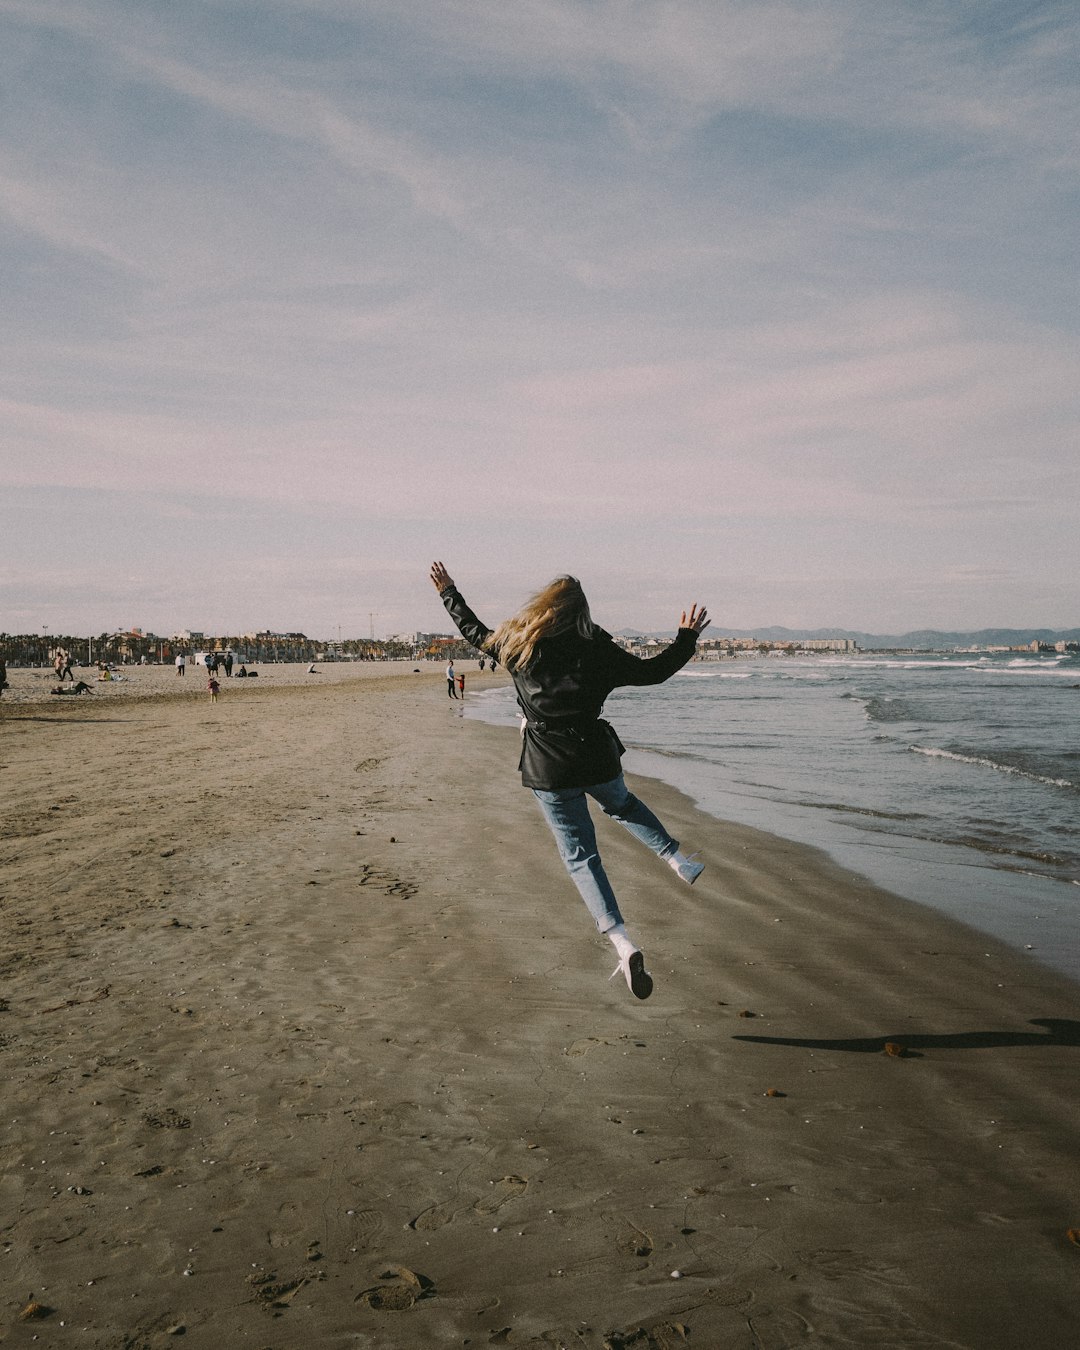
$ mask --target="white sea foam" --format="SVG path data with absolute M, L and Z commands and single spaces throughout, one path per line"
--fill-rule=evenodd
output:
M 1049 777 L 1028 772 L 1015 766 L 1005 765 L 984 757 L 970 756 L 934 747 L 926 747 L 914 745 L 909 747 L 912 752 L 933 758 L 939 758 L 992 769 L 1002 773 L 1016 776 L 1051 786 L 1066 788 L 1071 788 L 1076 785 L 1067 779 Z
M 1075 664 L 1071 663 L 1061 664 L 1067 660 L 1062 657 L 1057 659 L 1044 659 L 1040 661 L 1020 659 L 1005 663 L 1004 670 L 1011 676 L 1069 677 L 1075 679 L 1077 672 Z M 989 668 L 995 673 L 1001 673 L 1001 668 Z

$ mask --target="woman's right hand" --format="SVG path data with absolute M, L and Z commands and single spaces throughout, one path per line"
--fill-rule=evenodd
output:
M 454 585 L 453 581 L 442 562 L 437 561 L 432 564 L 430 572 L 430 578 L 437 591 L 441 592 Z
M 700 633 L 710 623 L 705 606 L 698 609 L 697 604 L 692 604 L 689 615 L 683 610 L 681 617 L 679 627 L 692 629 L 696 633 Z

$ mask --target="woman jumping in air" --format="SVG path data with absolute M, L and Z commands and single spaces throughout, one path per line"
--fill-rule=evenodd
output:
M 708 624 L 707 611 L 694 605 L 682 615 L 678 634 L 670 646 L 653 658 L 640 659 L 623 650 L 593 621 L 579 581 L 566 575 L 555 579 L 516 614 L 492 631 L 473 614 L 442 563 L 434 562 L 429 575 L 446 608 L 465 639 L 506 666 L 513 680 L 522 717 L 522 750 L 519 764 L 523 785 L 532 789 L 554 835 L 562 858 L 600 932 L 607 935 L 619 956 L 619 967 L 635 997 L 647 999 L 654 988 L 642 954 L 629 936 L 599 855 L 587 800 L 589 796 L 692 885 L 703 870 L 703 864 L 684 854 L 660 821 L 625 785 L 620 762 L 624 748 L 610 725 L 600 717 L 605 699 L 616 686 L 661 684 L 684 666 L 694 654 L 698 635 Z

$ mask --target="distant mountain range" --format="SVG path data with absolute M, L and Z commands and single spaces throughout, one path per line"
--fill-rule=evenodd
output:
M 705 638 L 750 638 L 766 642 L 791 642 L 807 639 L 844 638 L 852 640 L 862 649 L 893 648 L 928 650 L 948 650 L 960 646 L 997 646 L 1008 647 L 1028 645 L 1034 641 L 1047 643 L 1080 641 L 1080 628 L 1062 630 L 1044 629 L 986 629 L 969 632 L 918 630 L 896 635 L 883 635 L 843 629 L 820 629 L 811 630 L 776 627 L 736 630 L 710 625 L 705 634 Z M 672 638 L 674 630 L 649 634 L 659 638 Z M 636 636 L 635 630 L 623 629 L 618 636 Z

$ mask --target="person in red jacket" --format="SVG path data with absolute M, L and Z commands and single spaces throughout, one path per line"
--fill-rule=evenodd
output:
M 709 623 L 706 610 L 695 605 L 682 613 L 677 638 L 657 656 L 643 660 L 622 649 L 593 621 L 579 580 L 569 576 L 558 577 L 494 631 L 473 614 L 441 561 L 433 563 L 429 577 L 464 639 L 505 665 L 513 680 L 522 717 L 522 749 L 519 764 L 523 785 L 532 789 L 556 840 L 560 854 L 598 929 L 613 942 L 627 985 L 638 999 L 648 998 L 654 986 L 642 953 L 629 935 L 599 854 L 588 804 L 589 796 L 692 885 L 704 865 L 684 852 L 651 810 L 626 787 L 620 765 L 624 748 L 613 728 L 600 717 L 606 697 L 617 686 L 659 684 L 672 676 L 694 656 L 698 635 Z

